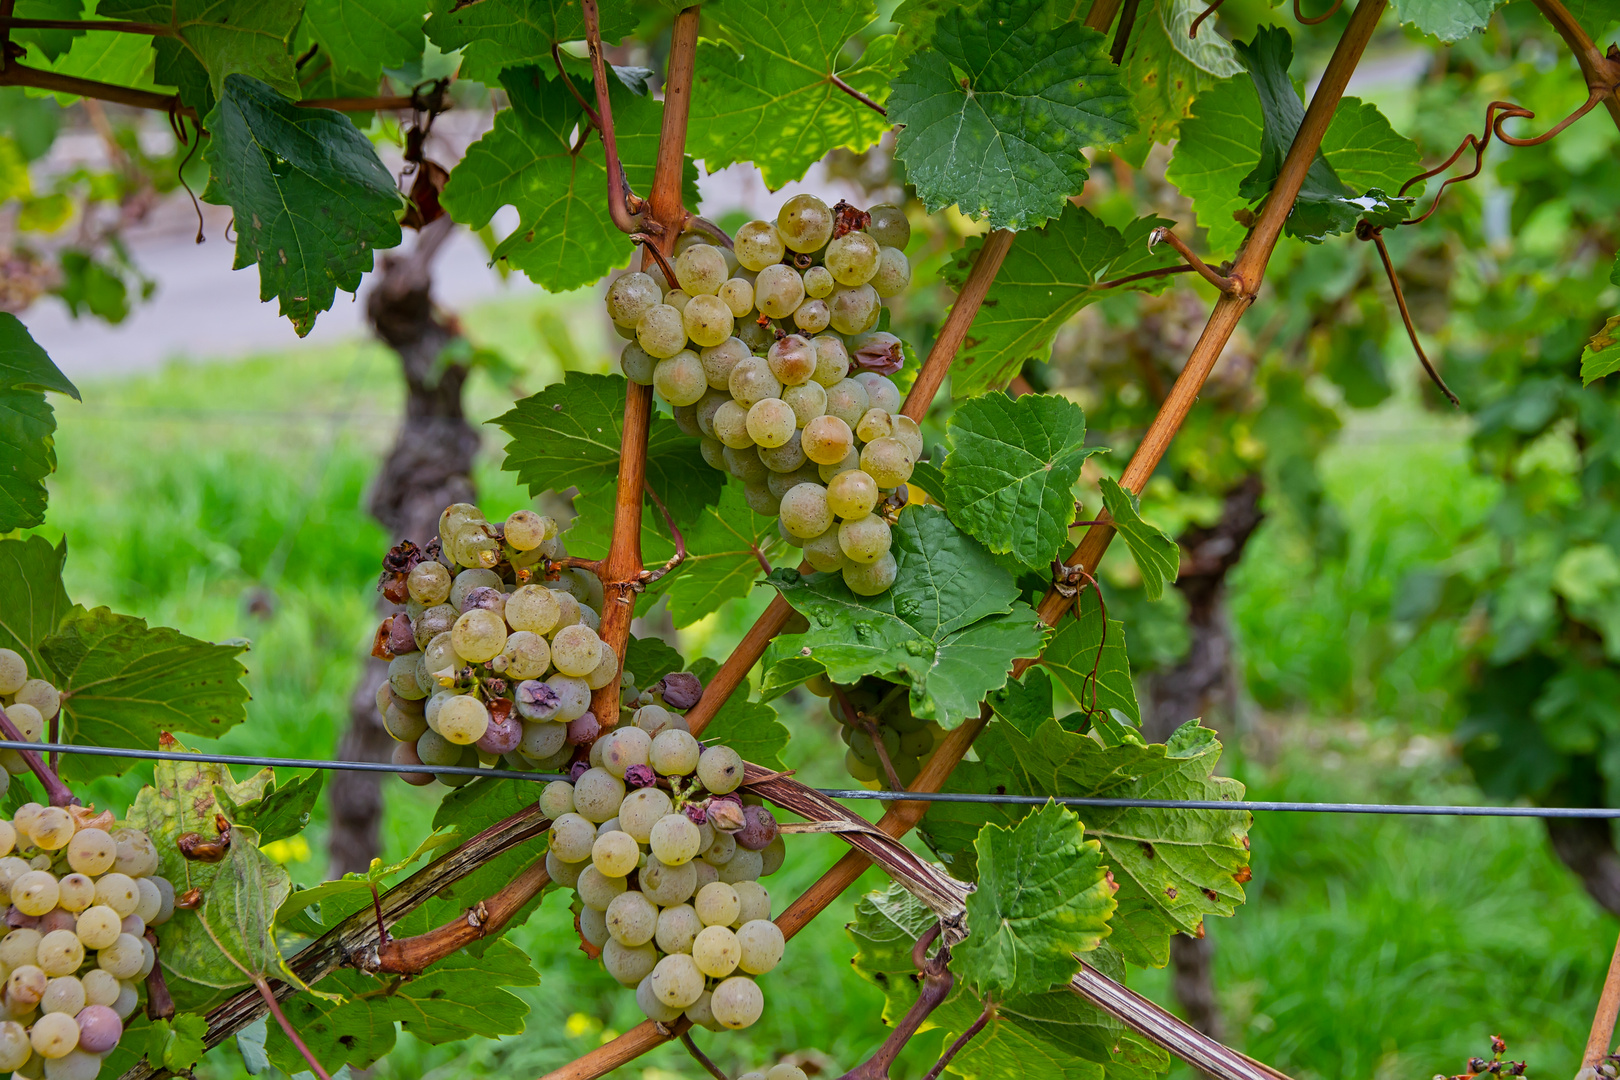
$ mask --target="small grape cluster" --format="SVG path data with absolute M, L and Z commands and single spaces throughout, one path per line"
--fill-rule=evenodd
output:
M 838 686 L 823 675 L 808 680 L 805 688 L 820 696 L 830 698 L 829 713 L 840 726 L 840 736 L 848 747 L 844 764 L 853 778 L 872 790 L 890 785 L 884 762 L 886 756 L 901 786 L 909 786 L 947 735 L 939 723 L 912 715 L 909 688 L 872 677 L 863 678 L 853 686 Z
M 721 746 L 704 747 L 689 731 L 684 717 L 669 708 L 664 703 L 642 704 L 627 723 L 602 736 L 591 748 L 590 762 L 576 765 L 574 782 L 554 781 L 541 794 L 541 809 L 552 821 L 546 867 L 554 881 L 577 892 L 580 936 L 600 952 L 605 969 L 620 983 L 636 988 L 636 1001 L 648 1018 L 668 1024 L 681 1016 L 712 1030 L 746 1028 L 761 1016 L 765 999 L 753 977 L 771 971 L 782 958 L 786 939 L 771 918 L 771 896 L 756 879 L 776 872 L 786 855 L 775 817 L 752 796 L 738 794 L 746 766 L 735 750 Z
M 11 649 L 0 648 L 0 703 L 8 719 L 25 741 L 38 742 L 47 723 L 60 715 L 61 699 L 58 690 L 47 680 L 29 676 L 26 658 Z M 0 754 L 0 766 L 5 770 L 0 776 L 0 796 L 9 789 L 10 776 L 26 774 L 30 769 L 20 752 L 4 749 Z
M 151 839 L 141 829 L 117 828 L 111 811 L 41 806 L 30 801 L 17 809 L 11 821 L 0 820 L 0 891 L 7 900 L 6 923 L 11 929 L 0 942 L 0 971 L 5 981 L 0 1005 L 0 1070 L 33 1080 L 93 1080 L 123 1034 L 123 1024 L 137 1009 L 139 982 L 152 971 L 157 957 L 145 929 L 166 923 L 175 909 L 175 891 L 169 880 L 156 875 L 160 857 Z
M 832 209 L 813 195 L 798 195 L 784 203 L 776 222 L 754 221 L 741 227 L 730 249 L 708 243 L 701 233 L 689 232 L 677 243 L 673 284 L 660 273 L 625 273 L 608 286 L 607 313 L 628 342 L 620 359 L 626 378 L 655 388 L 685 432 L 700 438 L 706 461 L 744 481 L 747 502 L 758 513 L 779 518 L 778 531 L 820 572 L 840 572 L 852 592 L 877 596 L 892 586 L 896 572 L 889 527 L 924 445 L 917 423 L 900 413 L 901 395 L 889 376 L 903 365 L 901 340 L 876 329 L 884 299 L 905 290 L 912 274 L 903 250 L 910 238 L 910 224 L 901 208 L 884 204 L 863 212 L 842 202 Z
M 405 771 L 454 765 L 544 772 L 566 766 L 577 748 L 594 740 L 600 728 L 590 708 L 592 692 L 619 678 L 618 656 L 599 636 L 602 582 L 589 571 L 550 565 L 566 553 L 555 522 L 530 510 L 518 510 L 502 523 L 489 523 L 475 506 L 458 502 L 441 514 L 438 538 L 422 550 L 407 542 L 393 548 L 384 561 L 383 592 L 405 609 L 385 619 L 377 634 L 377 654 L 390 658 L 388 682 L 378 689 L 377 705 L 387 731 L 397 741 L 392 760 Z M 434 782 L 433 772 L 403 771 L 402 778 L 416 786 Z M 459 787 L 474 778 L 467 774 L 438 774 L 437 780 Z

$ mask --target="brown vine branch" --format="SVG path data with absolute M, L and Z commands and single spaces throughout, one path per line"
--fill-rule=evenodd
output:
M 657 264 L 671 289 L 679 289 L 679 283 L 672 265 L 664 252 L 660 250 L 656 241 L 652 235 L 638 232 L 631 235 L 630 240 L 642 245 L 644 253 L 652 258 Z
M 949 947 L 942 946 L 932 958 L 926 955 L 927 947 L 940 935 L 941 927 L 937 923 L 914 944 L 912 959 L 920 975 L 919 996 L 872 1057 L 843 1075 L 839 1080 L 888 1080 L 890 1069 L 900 1053 L 932 1013 L 950 996 L 955 980 L 947 966 L 950 956 Z
M 1601 92 L 1601 98 L 1616 125 L 1620 127 L 1620 49 L 1612 45 L 1607 53 L 1600 49 L 1560 0 L 1532 0 L 1535 5 L 1569 47 L 1575 58 L 1590 91 Z
M 147 36 L 180 37 L 179 32 L 175 27 L 165 24 L 112 20 L 71 20 L 16 18 L 0 16 L 0 27 L 12 29 L 64 30 L 81 32 L 96 31 L 113 32 Z
M 1356 234 L 1359 239 L 1372 241 L 1375 245 L 1396 301 L 1400 315 L 1410 340 L 1423 368 L 1431 380 L 1454 406 L 1460 407 L 1460 401 L 1447 385 L 1431 362 L 1421 344 L 1393 263 L 1379 229 L 1372 227 L 1363 221 L 1357 224 Z
M 36 751 L 18 748 L 17 752 L 40 781 L 52 806 L 63 807 L 82 805 L 80 801 L 54 771 L 50 769 Z M 24 743 L 32 741 L 24 737 L 5 713 L 4 709 L 0 707 L 0 733 L 8 740 Z
M 1584 1052 L 1582 1062 L 1584 1067 L 1594 1068 L 1603 1063 L 1613 1042 L 1617 1019 L 1620 1015 L 1620 940 L 1618 940 L 1607 973 Z
M 1188 36 L 1190 40 L 1196 38 L 1199 29 L 1203 22 L 1217 12 L 1226 0 L 1213 0 L 1193 21 L 1190 26 Z
M 253 982 L 268 1009 L 288 1038 L 299 1051 L 319 1080 L 331 1080 L 330 1075 L 304 1042 L 281 1008 L 276 996 L 263 976 L 255 976 Z
M 351 961 L 355 967 L 375 974 L 380 973 L 414 975 L 477 940 L 500 933 L 513 916 L 538 895 L 550 881 L 542 858 L 533 863 L 491 898 L 480 902 L 460 916 L 428 932 L 412 937 L 378 941 L 356 951 Z
M 602 120 L 599 114 L 584 97 L 574 84 L 563 64 L 560 43 L 553 42 L 551 52 L 554 63 L 564 86 L 585 112 L 592 126 L 599 131 L 602 129 Z
M 1100 32 L 1105 32 L 1112 25 L 1121 5 L 1122 0 L 1094 0 L 1082 25 Z
M 664 86 L 664 110 L 653 184 L 649 197 L 652 218 L 667 231 L 658 244 L 665 255 L 672 254 L 675 240 L 684 228 L 689 215 L 683 204 L 681 191 L 690 104 L 695 75 L 695 58 L 699 29 L 699 8 L 695 5 L 685 9 L 676 16 L 672 28 L 667 74 Z
M 1166 243 L 1180 255 L 1190 268 L 1223 293 L 1233 294 L 1242 291 L 1242 281 L 1234 276 L 1224 275 L 1209 266 L 1168 227 L 1159 227 L 1150 232 L 1148 239 L 1148 247 L 1150 251 L 1160 242 Z
M 1193 266 L 1183 264 L 1135 273 L 1120 278 L 1106 280 L 1098 283 L 1092 287 L 1098 290 L 1116 288 L 1136 281 L 1195 271 Z
M 832 85 L 850 97 L 871 109 L 881 116 L 887 117 L 887 110 L 867 95 L 852 86 L 835 74 L 829 72 L 827 79 Z
M 1110 59 L 1117 66 L 1122 65 L 1138 10 L 1139 0 L 1124 0 L 1115 34 L 1110 49 Z
M 154 1020 L 169 1020 L 176 1014 L 176 1008 L 170 991 L 167 986 L 160 960 L 155 959 L 151 970 L 145 979 L 148 995 L 148 1001 L 145 1012 L 148 1018 Z M 154 929 L 147 928 L 143 934 L 153 949 L 156 959 L 160 948 L 160 941 Z
M 600 27 L 598 0 L 582 0 L 597 108 L 584 105 L 603 141 L 607 175 L 607 192 L 610 217 L 617 228 L 626 233 L 641 232 L 646 226 L 643 202 L 630 190 L 618 155 Z M 560 56 L 556 59 L 560 72 L 562 68 Z M 564 77 L 571 90 L 573 85 Z

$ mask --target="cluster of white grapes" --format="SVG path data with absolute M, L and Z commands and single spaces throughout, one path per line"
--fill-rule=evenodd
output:
M 30 677 L 25 657 L 10 649 L 0 648 L 0 704 L 7 718 L 26 742 L 38 742 L 47 723 L 59 715 L 61 704 L 59 692 L 48 680 Z M 5 770 L 0 775 L 0 795 L 4 795 L 9 788 L 10 776 L 26 774 L 30 769 L 21 753 L 13 750 L 0 750 L 0 766 Z
M 754 798 L 737 793 L 744 776 L 744 760 L 729 747 L 700 745 L 680 713 L 653 701 L 633 711 L 631 722 L 606 733 L 592 746 L 589 768 L 577 764 L 574 782 L 554 781 L 541 794 L 541 808 L 552 821 L 546 867 L 554 881 L 577 892 L 579 933 L 600 952 L 605 969 L 622 984 L 636 989 L 636 1002 L 649 1018 L 666 1024 L 684 1015 L 695 1024 L 714 1030 L 746 1028 L 759 1019 L 765 1000 L 754 978 L 772 970 L 782 958 L 786 939 L 771 918 L 771 897 L 757 879 L 775 872 L 785 860 L 785 846 L 772 814 Z
M 6 898 L 8 934 L 0 941 L 0 971 L 5 983 L 0 1003 L 0 1070 L 33 1080 L 93 1080 L 123 1034 L 123 1024 L 137 1008 L 139 984 L 155 967 L 155 950 L 145 936 L 147 927 L 165 923 L 175 911 L 175 893 L 170 881 L 156 875 L 160 857 L 151 839 L 140 829 L 116 828 L 112 812 L 23 804 L 10 822 L 0 819 L 0 893 Z
M 567 765 L 577 746 L 592 742 L 601 728 L 590 709 L 592 692 L 619 678 L 618 658 L 598 634 L 603 596 L 601 581 L 588 571 L 561 567 L 548 582 L 549 561 L 565 554 L 555 521 L 529 510 L 516 511 L 502 523 L 489 523 L 474 505 L 450 505 L 441 515 L 438 540 L 422 552 L 407 543 L 395 547 L 384 561 L 384 594 L 405 608 L 385 621 L 377 639 L 390 659 L 388 682 L 378 690 L 377 706 L 396 745 L 392 761 L 404 770 L 456 766 L 548 771 Z M 433 772 L 403 771 L 402 778 L 414 785 L 433 783 Z M 468 774 L 438 774 L 437 779 L 456 787 L 471 781 Z
M 654 387 L 685 431 L 700 438 L 706 461 L 744 481 L 748 504 L 758 513 L 779 517 L 779 531 L 819 572 L 839 571 L 854 593 L 875 596 L 892 586 L 896 572 L 887 513 L 904 501 L 903 488 L 923 450 L 918 424 L 900 413 L 901 395 L 889 376 L 904 363 L 900 338 L 877 329 L 883 299 L 900 293 L 910 284 L 911 270 L 904 252 L 911 225 L 900 207 L 882 204 L 865 211 L 799 194 L 783 204 L 776 222 L 752 221 L 738 231 L 732 249 L 710 243 L 702 233 L 689 232 L 677 244 L 671 283 L 659 269 L 622 274 L 607 288 L 607 312 L 628 342 L 620 359 L 627 379 Z
M 890 786 L 890 778 L 884 764 L 885 756 L 901 787 L 910 785 L 947 735 L 939 723 L 912 715 L 909 688 L 867 676 L 852 686 L 836 686 L 824 675 L 809 679 L 805 689 L 829 699 L 829 713 L 840 726 L 840 735 L 848 748 L 844 761 L 851 776 L 871 790 Z

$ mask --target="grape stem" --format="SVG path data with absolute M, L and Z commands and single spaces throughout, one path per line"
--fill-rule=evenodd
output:
M 331 1080 L 330 1076 L 299 1035 L 282 1010 L 276 996 L 263 976 L 254 976 L 253 981 L 269 1010 L 288 1038 L 299 1051 L 319 1080 Z
M 855 100 L 871 109 L 881 116 L 887 118 L 888 114 L 885 108 L 870 97 L 852 86 L 835 74 L 829 73 L 827 77 L 830 84 Z
M 30 750 L 17 750 L 44 787 L 51 806 L 64 807 L 82 805 L 56 773 L 46 765 L 37 752 Z M 24 737 L 7 716 L 4 709 L 0 707 L 0 730 L 9 741 L 28 742 L 34 741 Z
M 926 1020 L 950 995 L 954 987 L 954 977 L 947 967 L 950 956 L 950 948 L 942 945 L 932 957 L 927 956 L 927 949 L 941 934 L 941 924 L 936 923 L 913 944 L 912 959 L 921 976 L 918 997 L 888 1037 L 871 1058 L 843 1075 L 839 1080 L 887 1080 L 890 1068 L 900 1053 Z
M 162 964 L 155 959 L 151 970 L 146 977 L 148 996 L 146 1014 L 150 1020 L 169 1020 L 176 1014 L 176 1007 L 162 972 Z M 153 929 L 147 928 L 144 935 L 157 957 L 160 947 L 159 938 Z
M 657 495 L 649 483 L 644 480 L 643 485 L 646 493 L 663 517 L 672 537 L 675 548 L 674 553 L 661 568 L 654 570 L 642 570 L 640 577 L 641 584 L 646 585 L 655 582 L 678 567 L 687 558 L 687 550 L 683 536 L 663 502 Z
M 996 1011 L 995 1001 L 987 999 L 983 1010 L 975 1022 L 958 1037 L 929 1071 L 924 1075 L 923 1080 L 936 1080 L 957 1054 L 968 1042 L 981 1032 Z
M 1158 227 L 1149 234 L 1148 247 L 1150 251 L 1160 242 L 1166 243 L 1178 253 L 1195 272 L 1224 293 L 1234 294 L 1242 290 L 1241 278 L 1222 274 L 1209 266 L 1167 227 Z
M 706 1055 L 697 1047 L 690 1033 L 690 1027 L 679 1032 L 678 1038 L 691 1056 L 712 1076 L 719 1080 L 729 1080 L 725 1073 Z

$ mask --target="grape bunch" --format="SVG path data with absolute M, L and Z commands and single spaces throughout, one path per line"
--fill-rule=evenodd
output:
M 684 431 L 699 438 L 706 461 L 744 481 L 747 502 L 757 513 L 778 518 L 779 533 L 818 571 L 840 572 L 852 592 L 874 596 L 890 588 L 897 573 L 889 528 L 924 444 L 917 423 L 900 413 L 901 393 L 889 377 L 903 365 L 901 340 L 877 327 L 883 300 L 906 289 L 912 273 L 904 253 L 911 227 L 900 207 L 882 204 L 864 212 L 840 202 L 834 209 L 809 194 L 786 201 L 775 222 L 753 221 L 741 227 L 731 249 L 711 244 L 702 233 L 688 233 L 677 243 L 673 284 L 660 271 L 624 273 L 607 288 L 607 312 L 627 342 L 620 360 L 629 380 L 654 387 Z
M 854 779 L 871 789 L 892 786 L 884 760 L 885 756 L 901 787 L 909 786 L 946 736 L 945 730 L 936 722 L 914 716 L 910 710 L 910 689 L 868 675 L 852 686 L 838 686 L 823 675 L 810 679 L 805 687 L 816 695 L 829 698 L 829 713 L 840 726 L 840 736 L 848 747 L 845 757 L 846 768 Z
M 5 981 L 0 1003 L 0 1070 L 33 1080 L 94 1080 L 138 1004 L 139 984 L 155 966 L 155 951 L 145 931 L 170 919 L 176 904 L 172 883 L 156 874 L 160 856 L 143 830 L 116 827 L 112 812 L 78 808 L 47 807 L 30 801 L 17 809 L 11 821 L 0 820 L 0 891 L 7 900 L 6 923 L 10 930 L 0 942 L 0 971 Z
M 59 691 L 46 679 L 29 677 L 26 658 L 11 649 L 0 648 L 0 703 L 8 719 L 25 741 L 38 743 L 47 723 L 59 715 L 61 703 Z M 13 750 L 0 750 L 0 766 L 5 770 L 0 775 L 0 796 L 9 790 L 10 776 L 26 774 L 30 769 L 21 753 Z
M 602 736 L 591 748 L 590 762 L 576 765 L 574 782 L 554 781 L 543 790 L 540 807 L 552 821 L 546 867 L 553 881 L 576 891 L 580 936 L 600 951 L 604 967 L 617 981 L 636 990 L 636 1002 L 649 1018 L 666 1024 L 684 1015 L 696 1024 L 715 1030 L 747 1028 L 761 1016 L 765 999 L 754 978 L 772 970 L 782 958 L 786 939 L 771 918 L 771 898 L 756 879 L 777 871 L 786 855 L 773 815 L 751 795 L 739 795 L 745 763 L 733 749 L 699 744 L 673 703 L 667 678 L 663 701 L 640 705 L 627 723 Z M 695 693 L 680 698 L 695 704 Z
M 432 774 L 433 766 L 503 767 L 524 771 L 552 771 L 566 766 L 579 746 L 591 743 L 601 728 L 590 709 L 592 693 L 619 678 L 618 656 L 598 635 L 603 595 L 601 581 L 588 571 L 550 565 L 566 553 L 555 522 L 530 510 L 518 510 L 502 523 L 492 524 L 471 504 L 453 504 L 441 514 L 438 537 L 423 550 L 408 542 L 395 546 L 384 560 L 383 592 L 404 609 L 385 619 L 377 634 L 377 655 L 389 657 L 389 677 L 376 696 L 386 731 L 397 741 L 392 759 L 408 783 L 425 786 L 436 778 L 453 787 L 470 782 L 471 774 Z

